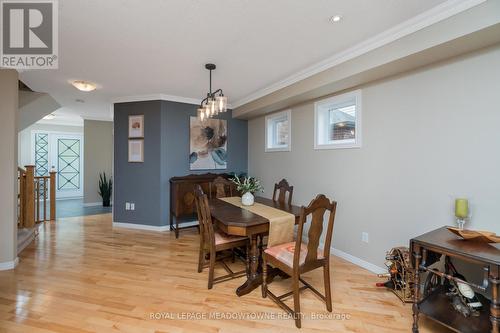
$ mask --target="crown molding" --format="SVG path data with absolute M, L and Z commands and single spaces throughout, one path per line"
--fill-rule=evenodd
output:
M 483 3 L 488 0 L 449 0 L 424 12 L 381 33 L 332 56 L 322 61 L 304 69 L 288 77 L 269 86 L 254 92 L 243 98 L 235 102 L 232 106 L 236 108 L 291 85 L 321 72 L 395 41 L 462 12 Z
M 118 103 L 135 102 L 145 101 L 160 100 L 176 102 L 199 105 L 201 100 L 199 99 L 185 97 L 179 96 L 169 95 L 160 93 L 158 94 L 138 95 L 118 97 L 111 100 L 112 104 Z
M 111 100 L 111 110 L 113 110 L 113 104 L 117 103 L 136 102 L 147 101 L 160 100 L 176 102 L 190 104 L 195 105 L 199 105 L 202 99 L 197 99 L 193 98 L 177 96 L 165 94 L 159 94 L 137 95 L 131 96 L 127 96 L 115 98 Z M 233 109 L 233 105 L 228 104 L 226 109 Z
M 57 115 L 56 118 L 48 120 L 46 119 L 41 119 L 34 124 L 48 125 L 61 126 L 66 126 L 83 127 L 83 118 L 79 117 L 75 117 L 74 119 L 62 118 L 64 119 L 57 119 Z
M 89 116 L 83 115 L 80 117 L 84 120 L 100 121 L 113 122 L 113 118 L 105 117 L 101 117 Z

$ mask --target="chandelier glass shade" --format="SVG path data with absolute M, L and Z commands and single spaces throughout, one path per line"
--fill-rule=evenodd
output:
M 205 67 L 210 72 L 209 81 L 209 91 L 206 96 L 201 102 L 199 107 L 197 111 L 198 117 L 201 121 L 211 118 L 218 115 L 219 113 L 223 113 L 227 111 L 227 97 L 223 93 L 222 89 L 218 89 L 212 92 L 212 71 L 216 69 L 216 65 L 212 64 L 206 64 Z

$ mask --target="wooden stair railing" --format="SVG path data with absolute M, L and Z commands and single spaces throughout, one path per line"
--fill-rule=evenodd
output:
M 56 191 L 55 184 L 55 171 L 51 171 L 48 176 L 35 176 L 35 166 L 29 164 L 25 169 L 18 167 L 18 228 L 31 228 L 37 223 L 56 219 L 56 200 L 55 195 Z M 49 219 L 47 219 L 47 202 L 48 198 L 50 202 Z

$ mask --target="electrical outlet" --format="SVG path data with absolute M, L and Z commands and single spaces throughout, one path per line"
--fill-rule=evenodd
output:
M 130 210 L 134 211 L 135 209 L 135 203 L 130 203 Z
M 366 232 L 362 232 L 361 237 L 362 242 L 369 243 L 369 234 Z
M 125 210 L 130 210 L 130 204 L 131 203 L 127 202 L 125 204 Z

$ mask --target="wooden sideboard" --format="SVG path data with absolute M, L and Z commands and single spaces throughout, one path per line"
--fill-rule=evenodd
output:
M 214 179 L 220 176 L 227 179 L 231 177 L 231 175 L 224 173 L 221 174 L 209 173 L 203 174 L 195 174 L 179 177 L 172 177 L 170 180 L 170 229 L 174 231 L 177 239 L 179 235 L 179 230 L 196 227 L 199 225 L 179 226 L 179 221 L 181 224 L 197 220 L 194 196 L 194 185 L 199 184 L 203 190 L 211 199 L 214 190 L 210 185 Z
M 413 310 L 413 332 L 417 333 L 419 315 L 423 314 L 457 332 L 470 333 L 483 333 L 487 332 L 500 333 L 500 249 L 495 245 L 463 240 L 443 227 L 427 233 L 411 240 L 410 246 L 414 261 L 415 273 L 414 280 L 415 286 Z M 441 254 L 450 259 L 456 258 L 476 265 L 482 268 L 483 280 L 481 284 L 470 284 L 475 289 L 484 292 L 491 289 L 491 301 L 478 294 L 483 307 L 478 317 L 465 317 L 454 309 L 449 299 L 439 287 L 429 293 L 422 286 L 421 274 L 425 272 L 429 274 L 437 273 L 428 267 L 432 264 L 428 260 L 431 254 Z M 438 273 L 449 274 L 446 271 Z

